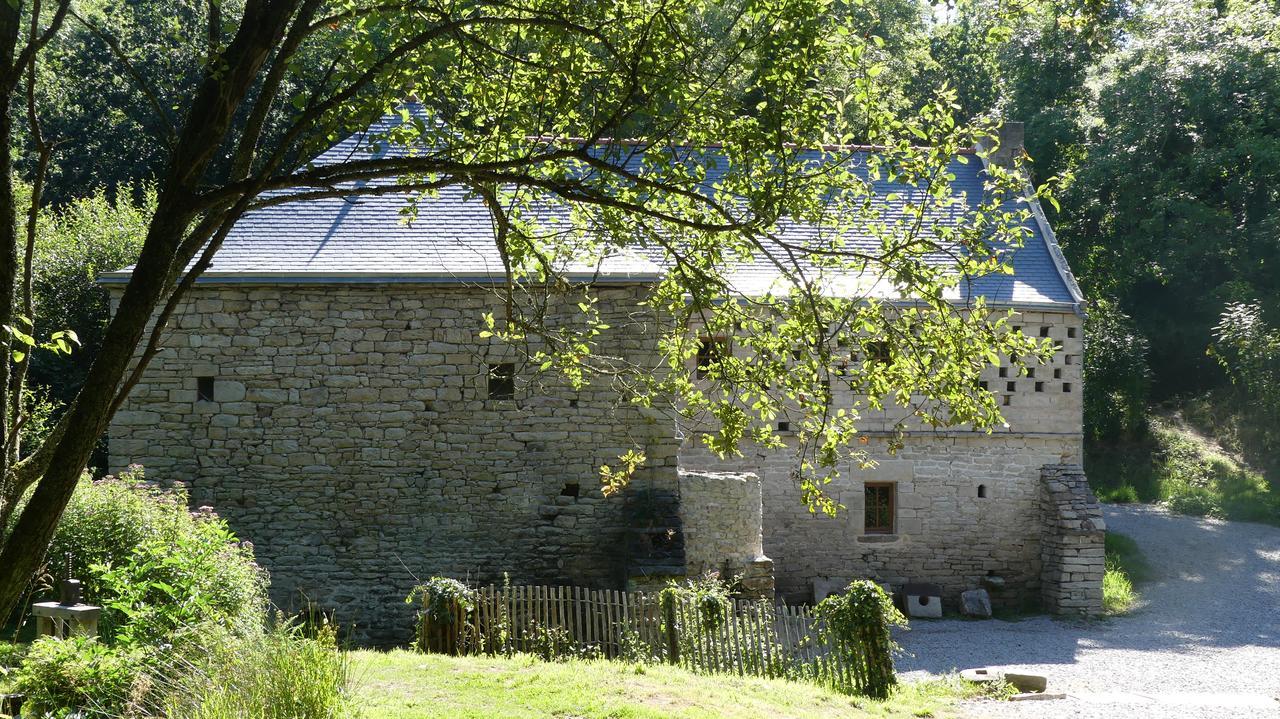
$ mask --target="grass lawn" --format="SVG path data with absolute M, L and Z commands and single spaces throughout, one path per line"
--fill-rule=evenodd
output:
M 610 661 L 575 661 L 550 664 L 529 656 L 510 658 L 473 657 L 459 658 L 397 650 L 389 652 L 352 651 L 353 692 L 364 719 L 408 719 L 422 717 L 570 717 L 586 719 L 600 717 L 815 718 L 832 717 L 945 717 L 955 715 L 948 708 L 960 699 L 979 693 L 958 679 L 905 685 L 889 700 L 882 702 L 844 696 L 810 684 L 729 676 L 703 676 L 666 666 L 640 666 Z

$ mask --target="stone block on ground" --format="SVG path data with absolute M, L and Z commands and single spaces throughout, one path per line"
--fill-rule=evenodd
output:
M 961 593 L 961 611 L 966 616 L 982 618 L 989 618 L 993 615 L 989 593 L 984 589 L 974 589 Z
M 942 614 L 941 596 L 942 590 L 937 584 L 916 582 L 906 584 L 903 588 L 904 606 L 909 617 L 926 618 L 941 618 Z

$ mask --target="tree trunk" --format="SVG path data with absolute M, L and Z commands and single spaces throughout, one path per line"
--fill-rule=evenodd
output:
M 192 105 L 161 184 L 157 204 L 144 245 L 116 313 L 107 327 L 100 352 L 91 366 L 82 389 L 65 420 L 67 428 L 58 441 L 49 464 L 0 551 L 0 617 L 10 617 L 30 579 L 39 568 L 58 523 L 96 443 L 110 421 L 112 401 L 156 309 L 172 289 L 171 279 L 178 270 L 178 250 L 197 213 L 197 189 L 204 180 L 207 168 L 229 132 L 234 115 L 253 86 L 260 67 L 283 36 L 299 0 L 249 0 L 239 30 L 214 68 L 208 71 Z M 4 178 L 0 183 L 0 238 L 6 237 L 16 260 L 15 215 L 8 169 L 9 116 L 0 112 L 0 160 Z M 0 33 L 4 32 L 5 14 L 17 15 L 0 10 Z M 8 290 L 10 306 L 13 301 L 11 283 Z

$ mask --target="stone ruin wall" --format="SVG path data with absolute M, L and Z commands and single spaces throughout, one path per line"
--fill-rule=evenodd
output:
M 1096 615 L 1103 611 L 1102 581 L 1105 570 L 1105 523 L 1100 505 L 1090 489 L 1082 465 L 1046 465 L 1042 468 L 1041 498 L 1044 521 L 1041 552 L 1042 574 L 1041 594 L 1044 608 L 1054 613 Z
M 762 514 L 762 490 L 760 478 L 752 473 L 702 472 L 680 469 L 680 508 L 685 544 L 686 571 L 692 577 L 714 572 L 726 580 L 738 578 L 743 596 L 773 599 L 775 583 L 773 562 L 763 551 Z

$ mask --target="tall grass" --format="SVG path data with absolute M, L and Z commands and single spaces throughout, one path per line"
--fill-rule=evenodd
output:
M 1128 536 L 1108 531 L 1105 540 L 1105 572 L 1103 580 L 1103 603 L 1105 613 L 1113 615 L 1123 614 L 1133 609 L 1138 603 L 1141 597 L 1134 584 L 1150 579 L 1151 571 L 1136 542 Z
M 315 638 L 306 637 L 294 624 L 280 624 L 274 629 L 237 636 L 233 634 L 216 634 L 198 650 L 185 649 L 163 673 L 149 677 L 154 685 L 144 715 L 172 719 L 332 719 L 353 715 L 353 709 L 347 692 L 351 677 L 348 656 L 336 647 L 332 630 L 322 629 Z

